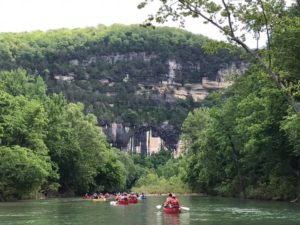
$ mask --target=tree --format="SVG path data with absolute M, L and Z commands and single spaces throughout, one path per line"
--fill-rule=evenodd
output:
M 50 124 L 47 143 L 49 147 L 52 160 L 58 165 L 62 184 L 65 191 L 70 191 L 83 192 L 89 190 L 90 186 L 94 184 L 94 178 L 96 177 L 98 168 L 104 165 L 107 150 L 106 141 L 102 132 L 99 127 L 96 126 L 96 118 L 92 114 L 84 115 L 82 104 L 66 104 L 65 101 L 57 95 L 53 97 L 53 102 L 48 107 L 49 112 L 53 113 L 50 117 Z
M 293 96 L 288 90 L 285 84 L 280 76 L 277 72 L 276 67 L 273 63 L 272 54 L 272 37 L 273 29 L 282 19 L 285 3 L 283 0 L 272 0 L 268 1 L 264 0 L 248 1 L 242 1 L 222 0 L 221 3 L 210 0 L 198 1 L 200 0 L 159 0 L 161 5 L 155 16 L 151 15 L 146 22 L 147 25 L 154 21 L 160 23 L 166 22 L 170 17 L 174 20 L 179 20 L 184 25 L 184 18 L 187 17 L 199 18 L 203 19 L 205 23 L 210 23 L 219 29 L 219 31 L 227 37 L 228 41 L 242 47 L 273 80 L 279 89 L 283 91 L 285 97 L 295 112 L 300 116 L 300 106 Z M 267 39 L 267 48 L 262 53 L 267 57 L 262 57 L 260 52 L 252 49 L 247 45 L 245 41 L 247 33 L 251 33 L 258 40 L 262 33 L 266 33 Z M 146 6 L 150 0 L 146 0 L 138 5 L 138 8 L 142 8 Z
M 5 92 L 0 91 L 0 102 L 1 106 L 0 111 L 0 125 L 1 129 L 0 142 L 2 145 L 11 146 L 18 145 L 32 149 L 35 153 L 41 156 L 48 156 L 48 149 L 44 142 L 45 134 L 46 136 L 45 128 L 48 122 L 46 113 L 40 101 L 34 100 L 30 100 L 23 96 L 17 96 L 15 97 Z
M 45 184 L 49 175 L 51 168 L 50 164 L 45 161 L 35 154 L 30 149 L 17 146 L 10 147 L 0 146 L 0 175 L 1 179 L 0 184 L 0 200 L 4 200 L 13 198 L 20 199 L 25 197 L 29 197 L 30 194 L 37 194 L 43 184 Z
M 204 192 L 226 195 L 237 195 L 263 199 L 279 198 L 284 199 L 296 197 L 299 193 L 297 189 L 299 182 L 298 174 L 299 168 L 298 162 L 299 154 L 299 120 L 296 114 L 288 115 L 288 104 L 273 82 L 269 79 L 268 75 L 255 66 L 251 66 L 245 74 L 237 79 L 233 85 L 221 94 L 217 95 L 213 106 L 209 109 L 197 109 L 187 117 L 183 125 L 183 140 L 185 140 L 188 151 L 187 157 L 189 162 L 186 180 L 192 189 Z
M 38 76 L 38 77 L 31 76 L 23 69 L 16 69 L 18 70 L 8 71 L 1 71 L 0 74 L 0 82 L 2 83 L 3 89 L 6 92 L 14 96 L 24 95 L 25 96 L 32 99 L 44 100 L 46 97 L 46 86 L 42 78 Z
M 127 175 L 129 175 L 126 170 L 125 166 L 118 158 L 118 156 L 116 152 L 112 149 L 109 150 L 111 151 L 106 152 L 106 155 L 104 163 L 103 162 L 101 166 L 98 166 L 97 170 L 97 174 L 95 178 L 95 183 L 92 187 L 93 190 L 103 192 L 103 191 L 108 192 L 115 192 L 119 191 L 126 190 L 126 187 Z

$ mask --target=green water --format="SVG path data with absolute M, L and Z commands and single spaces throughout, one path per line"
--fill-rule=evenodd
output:
M 156 224 L 161 225 L 194 225 L 198 224 L 205 225 L 300 225 L 300 204 L 280 202 L 255 201 L 224 198 L 189 196 L 181 196 L 179 199 L 182 206 L 190 207 L 190 211 L 184 211 L 179 215 L 166 215 L 155 207 L 163 202 L 164 197 L 150 197 L 146 200 L 140 201 L 137 205 L 119 206 L 113 206 L 106 202 L 95 202 L 73 198 L 65 199 L 52 199 L 16 202 L 0 203 L 0 225 L 23 225 L 27 224 L 38 225 L 96 225 L 100 224 L 107 225 L 152 225 Z

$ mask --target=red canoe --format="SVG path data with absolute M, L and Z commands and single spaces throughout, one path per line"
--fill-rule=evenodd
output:
M 128 200 L 121 200 L 117 201 L 117 204 L 122 205 L 128 205 Z
M 179 208 L 172 208 L 164 207 L 163 210 L 165 213 L 172 214 L 176 214 L 181 212 L 181 209 Z
M 139 203 L 138 202 L 138 200 L 136 199 L 130 199 L 129 198 L 128 203 L 133 204 Z

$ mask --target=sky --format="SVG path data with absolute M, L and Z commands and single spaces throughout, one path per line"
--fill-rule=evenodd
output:
M 141 10 L 137 9 L 137 5 L 143 0 L 0 0 L 0 32 L 17 32 L 39 30 L 45 31 L 50 29 L 67 28 L 74 28 L 92 26 L 96 26 L 99 24 L 110 25 L 115 23 L 128 24 L 142 24 L 149 14 L 154 14 L 158 6 L 154 4 Z M 217 40 L 224 40 L 224 37 L 220 34 L 218 30 L 211 25 L 205 25 L 197 20 L 189 19 L 186 24 L 185 29 L 196 34 L 201 34 Z M 178 23 L 167 23 L 168 26 L 179 27 Z M 250 43 L 250 45 L 254 45 L 254 43 Z
M 74 28 L 92 26 L 96 26 L 99 24 L 110 25 L 115 23 L 128 24 L 142 24 L 149 14 L 154 14 L 157 7 L 154 5 L 141 10 L 137 9 L 137 5 L 143 0 L 0 0 L 0 32 L 17 32 L 37 30 L 41 30 L 45 31 L 50 29 L 65 28 Z M 208 28 L 199 21 L 190 21 L 186 25 L 185 29 L 194 33 L 201 34 L 215 38 L 221 38 L 221 36 L 217 30 L 212 27 Z M 178 23 L 169 23 L 168 26 L 173 26 L 178 27 Z

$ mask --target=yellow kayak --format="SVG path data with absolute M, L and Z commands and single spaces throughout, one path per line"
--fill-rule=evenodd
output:
M 107 200 L 103 198 L 99 198 L 97 199 L 91 199 L 95 202 L 103 202 Z

